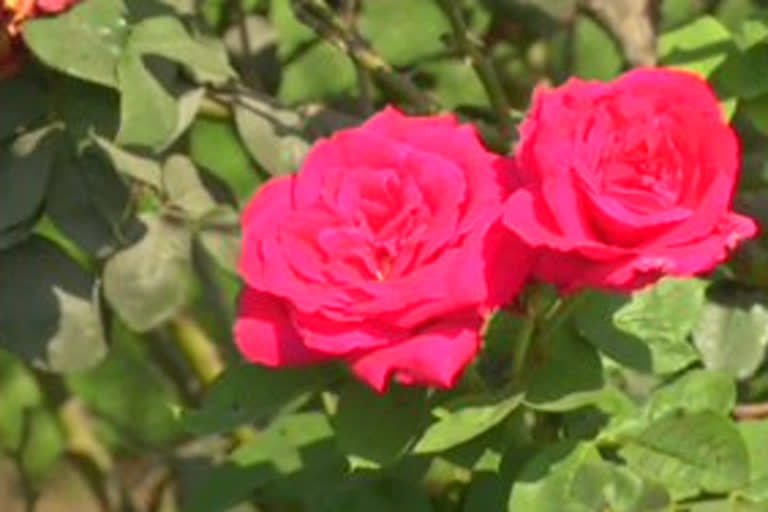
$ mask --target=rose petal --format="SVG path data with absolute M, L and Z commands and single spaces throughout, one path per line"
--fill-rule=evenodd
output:
M 407 378 L 401 379 L 410 384 L 418 384 L 449 388 L 453 386 L 461 371 L 477 352 L 480 340 L 479 332 L 481 320 L 477 317 L 464 322 L 453 319 L 429 326 L 426 331 L 401 343 L 371 351 L 353 360 L 351 364 L 353 372 L 379 392 L 386 391 L 390 375 L 404 374 Z
M 286 366 L 307 365 L 327 360 L 330 355 L 308 348 L 302 341 L 298 332 L 291 322 L 285 302 L 270 294 L 261 292 L 246 286 L 241 293 L 238 314 L 234 327 L 234 337 L 237 347 L 247 360 L 270 366 Z

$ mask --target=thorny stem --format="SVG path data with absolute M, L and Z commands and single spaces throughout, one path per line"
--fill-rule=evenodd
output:
M 291 0 L 291 4 L 298 19 L 311 28 L 321 37 L 345 52 L 353 61 L 368 73 L 383 86 L 397 93 L 419 110 L 426 113 L 435 112 L 438 108 L 437 102 L 418 87 L 408 78 L 394 71 L 388 63 L 363 40 L 359 34 L 344 23 L 334 11 L 321 0 Z
M 498 119 L 502 140 L 509 141 L 514 129 L 514 121 L 510 115 L 510 105 L 500 79 L 491 61 L 486 55 L 481 42 L 470 33 L 463 16 L 459 0 L 436 0 L 445 14 L 450 23 L 455 41 L 459 49 L 470 61 L 476 73 L 484 86 L 487 95 Z

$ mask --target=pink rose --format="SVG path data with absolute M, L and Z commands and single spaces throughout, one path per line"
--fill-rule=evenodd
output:
M 726 251 L 757 232 L 753 220 L 729 211 L 739 164 L 739 149 L 735 135 L 724 120 L 718 102 L 706 83 L 693 74 L 663 69 L 637 69 L 609 83 L 589 82 L 573 79 L 553 90 L 537 89 L 530 112 L 520 128 L 520 141 L 514 158 L 520 188 L 512 194 L 504 206 L 504 224 L 539 253 L 534 272 L 539 279 L 572 291 L 586 286 L 623 291 L 634 290 L 665 275 L 688 276 L 711 269 L 728 255 Z
M 358 128 L 344 130 L 314 145 L 297 175 L 274 179 L 259 190 L 242 215 L 243 245 L 239 268 L 245 282 L 234 332 L 237 345 L 248 360 L 270 366 L 305 365 L 336 358 L 347 362 L 355 374 L 379 391 L 385 390 L 391 374 L 403 383 L 450 387 L 478 348 L 483 317 L 494 307 L 511 299 L 527 276 L 528 253 L 523 246 L 516 252 L 505 239 L 510 238 L 498 222 L 505 190 L 499 165 L 501 159 L 483 149 L 472 126 L 459 126 L 452 117 L 407 117 L 389 107 Z M 512 254 L 500 255 L 501 248 Z

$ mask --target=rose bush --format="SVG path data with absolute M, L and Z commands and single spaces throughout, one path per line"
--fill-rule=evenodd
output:
M 484 150 L 471 126 L 458 126 L 452 116 L 410 118 L 389 107 L 360 127 L 341 131 L 314 146 L 297 175 L 277 178 L 259 190 L 245 210 L 242 220 L 244 247 L 239 266 L 245 283 L 235 333 L 238 346 L 247 359 L 272 366 L 301 365 L 338 357 L 348 361 L 354 373 L 381 391 L 393 373 L 401 383 L 451 387 L 461 370 L 477 351 L 483 319 L 492 308 L 512 298 L 527 276 L 527 252 L 520 247 L 510 247 L 497 223 L 504 194 L 502 159 Z
M 505 204 L 504 224 L 540 253 L 534 270 L 539 279 L 559 285 L 562 289 L 575 290 L 587 286 L 625 291 L 636 289 L 665 275 L 688 276 L 710 269 L 726 257 L 726 251 L 756 233 L 754 221 L 729 211 L 740 162 L 737 139 L 723 118 L 719 104 L 706 83 L 691 73 L 662 69 L 636 69 L 609 83 L 592 82 L 572 79 L 558 89 L 537 89 L 530 112 L 520 128 L 520 140 L 515 153 L 515 175 L 521 186 Z

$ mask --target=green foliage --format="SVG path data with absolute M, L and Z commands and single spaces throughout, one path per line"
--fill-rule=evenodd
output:
M 267 179 L 294 173 L 313 143 L 343 127 L 358 125 L 374 110 L 391 103 L 408 112 L 453 111 L 476 126 L 496 152 L 509 153 L 515 135 L 502 133 L 494 101 L 437 0 L 129 0 L 83 0 L 64 12 L 24 21 L 22 33 L 27 53 L 21 73 L 0 86 L 0 453 L 16 468 L 25 496 L 12 496 L 1 508 L 15 511 L 19 500 L 47 502 L 47 492 L 68 466 L 88 483 L 78 510 L 153 512 L 390 512 L 521 512 L 757 512 L 768 510 L 768 385 L 765 239 L 755 240 L 710 276 L 665 280 L 630 295 L 590 291 L 559 299 L 555 291 L 527 293 L 493 317 L 485 331 L 482 352 L 451 391 L 392 385 L 384 395 L 369 390 L 338 365 L 277 369 L 244 363 L 233 345 L 232 328 L 239 288 L 240 216 L 244 204 Z M 698 73 L 709 80 L 743 145 L 743 177 L 734 204 L 764 222 L 768 119 L 768 9 L 754 0 L 666 0 L 660 4 L 658 62 Z M 582 2 L 531 0 L 456 1 L 472 42 L 497 73 L 512 117 L 525 112 L 534 85 L 560 83 L 572 76 L 607 81 L 632 65 L 623 35 Z M 336 24 L 298 17 L 297 7 L 308 2 L 328 6 Z M 422 102 L 396 83 L 403 79 L 427 99 Z M 526 357 L 518 348 L 530 341 Z

